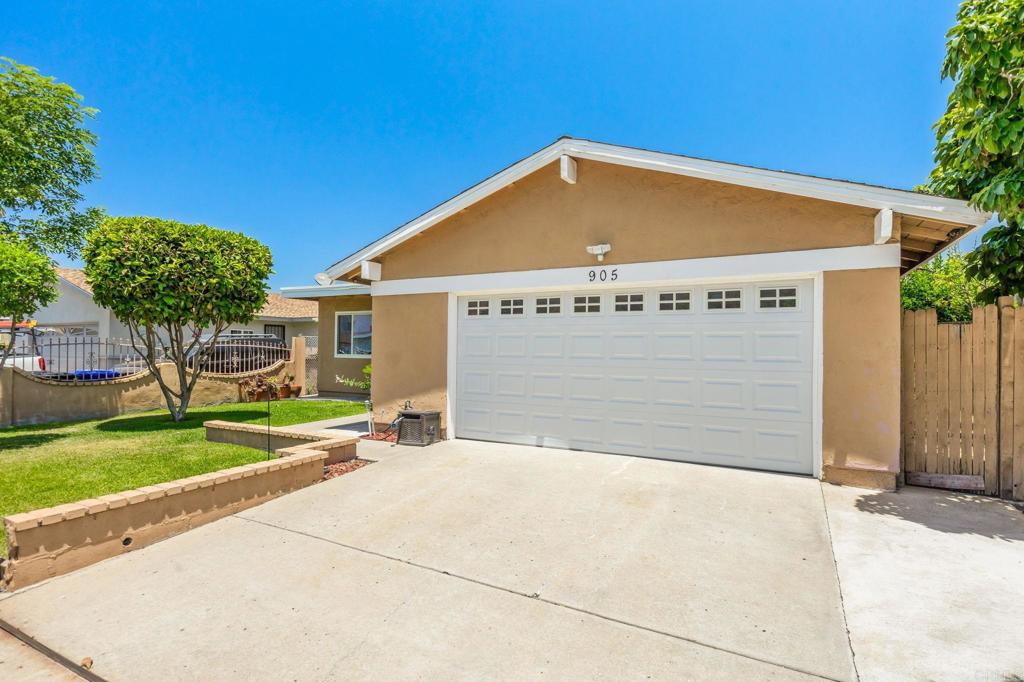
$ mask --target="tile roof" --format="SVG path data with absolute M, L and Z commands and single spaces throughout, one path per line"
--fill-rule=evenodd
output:
M 317 318 L 318 312 L 318 305 L 316 301 L 293 299 L 287 298 L 275 293 L 268 293 L 266 303 L 256 317 L 291 318 Z M 75 286 L 91 294 L 92 289 L 87 282 L 83 270 L 75 268 L 56 267 L 55 270 L 58 276 L 66 280 Z
M 55 270 L 58 276 L 66 280 L 75 286 L 91 294 L 92 290 L 91 286 L 87 283 L 84 271 L 80 269 L 72 268 L 56 267 Z
M 318 303 L 315 301 L 286 298 L 276 293 L 268 293 L 267 302 L 259 313 L 259 317 L 302 318 L 318 318 Z

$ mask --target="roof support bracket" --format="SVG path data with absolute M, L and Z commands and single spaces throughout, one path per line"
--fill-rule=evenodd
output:
M 894 214 L 892 208 L 882 208 L 876 215 L 874 221 L 874 244 L 878 245 L 887 243 L 892 238 L 893 234 Z
M 576 184 L 577 180 L 577 163 L 571 156 L 565 155 L 560 156 L 560 175 L 562 180 L 570 184 Z

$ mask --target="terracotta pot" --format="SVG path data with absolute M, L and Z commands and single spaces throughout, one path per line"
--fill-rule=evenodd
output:
M 297 398 L 301 396 L 302 390 L 302 386 L 291 386 L 291 395 L 293 398 Z

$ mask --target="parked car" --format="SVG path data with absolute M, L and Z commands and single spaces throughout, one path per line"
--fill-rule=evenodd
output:
M 46 364 L 45 360 L 42 356 L 29 353 L 23 354 L 16 352 L 7 358 L 6 366 L 10 366 L 15 367 L 27 372 L 42 373 L 46 371 Z
M 7 359 L 6 366 L 13 366 L 28 372 L 40 373 L 46 370 L 46 361 L 39 353 L 35 341 L 34 323 L 20 323 L 12 327 L 10 319 L 0 320 L 0 355 L 7 349 L 9 344 L 16 343 L 12 353 Z
M 261 370 L 289 357 L 289 346 L 275 334 L 253 334 L 220 336 L 204 364 L 203 371 L 220 374 L 235 374 Z M 201 351 L 198 347 L 188 358 L 188 367 L 193 369 Z M 209 343 L 209 336 L 201 340 L 204 347 Z

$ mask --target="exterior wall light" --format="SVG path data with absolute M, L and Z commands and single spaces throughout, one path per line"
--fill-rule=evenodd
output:
M 598 262 L 603 262 L 605 254 L 611 251 L 611 245 L 606 243 L 601 244 L 590 245 L 585 248 L 588 253 L 597 257 Z

